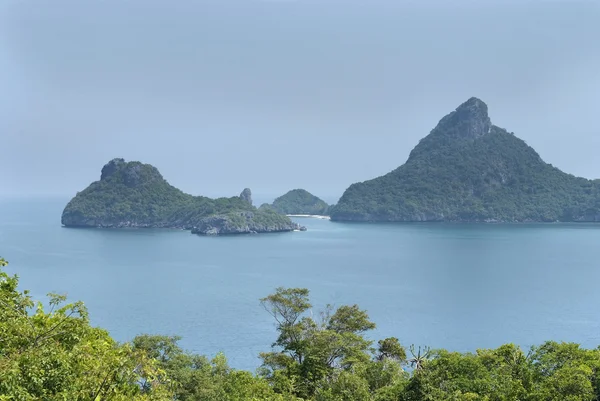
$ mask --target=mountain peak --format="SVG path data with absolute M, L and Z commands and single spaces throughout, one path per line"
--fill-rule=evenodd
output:
M 470 98 L 442 119 L 431 133 L 423 138 L 413 150 L 405 164 L 382 176 L 351 185 L 330 212 L 332 221 L 390 221 L 552 222 L 559 221 L 600 222 L 600 181 L 591 181 L 569 175 L 544 162 L 534 149 L 513 134 L 491 124 L 486 103 L 476 98 Z
M 128 186 L 133 187 L 146 182 L 155 181 L 160 181 L 164 180 L 162 176 L 156 167 L 136 161 L 127 162 L 122 158 L 115 158 L 108 162 L 101 170 L 101 181 L 118 181 L 123 183 Z
M 101 171 L 101 180 L 104 180 L 111 176 L 121 167 L 126 164 L 125 160 L 122 158 L 115 158 L 111 160 L 106 164 L 105 164 Z
M 484 111 L 487 115 L 487 110 L 488 108 L 485 102 L 484 102 L 480 99 L 476 97 L 471 97 L 466 101 L 459 106 L 456 110 L 468 109 L 471 110 L 479 109 Z
M 454 111 L 442 118 L 434 130 L 445 135 L 468 139 L 476 139 L 490 132 L 492 124 L 488 114 L 488 107 L 483 101 L 475 97 L 472 97 L 459 106 Z

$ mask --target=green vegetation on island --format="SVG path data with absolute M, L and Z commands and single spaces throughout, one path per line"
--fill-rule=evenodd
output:
M 574 343 L 547 342 L 526 352 L 511 343 L 495 349 L 480 349 L 472 353 L 462 353 L 411 346 L 407 348 L 395 337 L 372 341 L 368 333 L 376 327 L 366 312 L 355 305 L 328 307 L 320 314 L 313 313 L 308 290 L 299 288 L 280 288 L 260 301 L 264 309 L 274 317 L 277 333 L 272 349 L 260 355 L 263 365 L 254 373 L 230 368 L 222 353 L 211 359 L 183 351 L 178 345 L 178 336 L 141 335 L 126 343 L 115 342 L 104 329 L 91 327 L 88 312 L 82 302 L 67 304 L 64 296 L 50 294 L 49 309 L 32 299 L 28 292 L 18 290 L 18 278 L 0 270 L 0 401 L 66 400 L 117 401 L 246 401 L 520 401 L 592 401 L 600 399 L 600 348 L 584 349 Z M 0 266 L 7 263 L 0 258 Z
M 580 178 L 565 173 L 542 160 L 535 150 L 513 134 L 492 124 L 488 115 L 487 104 L 476 98 L 471 98 L 441 120 L 438 124 L 412 151 L 406 163 L 386 175 L 364 182 L 351 185 L 331 211 L 331 220 L 344 221 L 490 221 L 509 222 L 600 221 L 600 181 Z
M 303 189 L 294 189 L 275 199 L 272 206 L 277 212 L 288 215 L 327 215 L 329 210 L 329 206 L 327 203 Z
M 251 205 L 251 190 L 247 189 L 238 197 L 212 199 L 206 197 L 189 195 L 172 186 L 166 181 L 155 167 L 137 162 L 126 162 L 122 159 L 113 159 L 102 168 L 101 178 L 76 195 L 66 206 L 62 215 L 62 224 L 69 227 L 152 227 L 189 229 L 199 234 L 225 234 L 291 231 L 301 228 L 287 217 L 268 210 L 260 210 Z

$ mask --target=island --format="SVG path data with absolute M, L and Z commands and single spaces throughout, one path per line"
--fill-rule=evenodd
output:
M 327 216 L 329 211 L 329 205 L 323 200 L 303 189 L 294 189 L 275 199 L 271 206 L 276 211 L 282 214 L 300 216 Z
M 536 151 L 512 133 L 491 123 L 486 103 L 474 96 L 441 119 L 437 125 L 411 152 L 405 164 L 381 177 L 350 185 L 330 214 L 332 221 L 393 222 L 434 222 L 438 221 L 465 222 L 600 222 L 600 182 L 570 175 L 543 161 Z
M 66 206 L 62 214 L 61 222 L 66 227 L 133 228 L 173 228 L 189 230 L 194 234 L 207 235 L 218 235 L 303 231 L 306 229 L 293 221 L 288 217 L 266 208 L 257 208 L 252 205 L 251 191 L 246 188 L 240 196 L 214 199 L 187 194 L 169 184 L 154 166 L 136 161 L 127 162 L 121 158 L 114 158 L 102 168 L 100 180 L 94 182 L 77 194 Z

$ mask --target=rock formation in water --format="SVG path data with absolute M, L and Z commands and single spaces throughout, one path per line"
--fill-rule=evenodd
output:
M 299 230 L 301 228 L 287 217 L 270 210 L 260 210 L 252 206 L 250 190 L 245 191 L 237 197 L 212 199 L 206 197 L 189 195 L 172 186 L 166 181 L 155 167 L 137 162 L 126 162 L 122 159 L 113 159 L 102 168 L 100 180 L 92 183 L 85 189 L 77 194 L 66 206 L 62 215 L 62 225 L 69 227 L 152 227 L 188 229 L 200 234 L 218 234 L 278 232 Z M 212 221 L 211 229 L 206 229 Z
M 240 195 L 240 198 L 244 200 L 250 204 L 251 205 L 253 204 L 252 197 L 252 193 L 250 189 L 249 188 L 245 188 Z
M 245 211 L 243 212 L 236 212 L 219 215 L 214 215 L 206 217 L 200 220 L 192 230 L 192 233 L 204 235 L 218 235 L 241 234 L 275 232 L 281 232 L 290 231 L 290 225 L 286 222 L 282 223 L 278 218 L 279 214 L 271 212 L 272 219 L 266 219 L 264 215 L 257 219 L 254 211 Z M 295 223 L 291 230 L 303 231 L 307 229 Z
M 333 221 L 460 221 L 513 222 L 600 221 L 600 181 L 574 177 L 544 162 L 534 149 L 513 134 L 492 124 L 486 103 L 476 98 L 471 98 L 441 120 L 438 124 L 411 152 L 406 163 L 386 175 L 350 186 L 330 213 Z

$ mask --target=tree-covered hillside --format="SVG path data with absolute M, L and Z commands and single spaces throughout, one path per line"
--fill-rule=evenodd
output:
M 294 189 L 275 199 L 272 206 L 278 213 L 294 215 L 292 214 L 324 215 L 328 214 L 329 206 L 327 203 L 303 189 Z
M 126 343 L 115 342 L 104 329 L 92 327 L 87 310 L 82 302 L 66 304 L 64 296 L 51 294 L 49 309 L 18 288 L 17 277 L 10 276 L 0 269 L 0 401 L 62 401 L 66 400 L 115 401 L 263 401 L 592 401 L 600 399 L 600 348 L 587 350 L 573 343 L 547 342 L 526 352 L 511 343 L 495 349 L 480 349 L 472 353 L 462 353 L 411 346 L 406 347 L 395 337 L 373 341 L 370 332 L 375 328 L 366 311 L 355 305 L 328 306 L 322 313 L 313 313 L 308 290 L 301 288 L 281 288 L 259 301 L 265 311 L 273 316 L 276 330 L 272 349 L 261 354 L 262 365 L 256 373 L 231 369 L 222 353 L 211 359 L 181 350 L 176 336 L 141 335 Z M 0 267 L 7 263 L 0 258 Z
M 186 194 L 169 184 L 154 166 L 137 162 L 126 162 L 122 159 L 114 159 L 103 167 L 100 181 L 94 182 L 74 197 L 66 206 L 62 215 L 62 225 L 74 227 L 160 227 L 194 229 L 197 234 L 224 234 L 258 232 L 291 231 L 300 228 L 287 217 L 253 207 L 246 197 L 235 197 L 214 199 Z
M 489 118 L 487 106 L 479 99 L 471 98 L 440 121 L 427 137 L 423 138 L 410 154 L 406 163 L 388 174 L 368 181 L 351 185 L 345 192 L 331 213 L 332 220 L 345 221 L 549 221 L 600 221 L 600 182 L 576 177 L 565 173 L 542 160 L 535 150 L 513 134 L 492 124 Z

